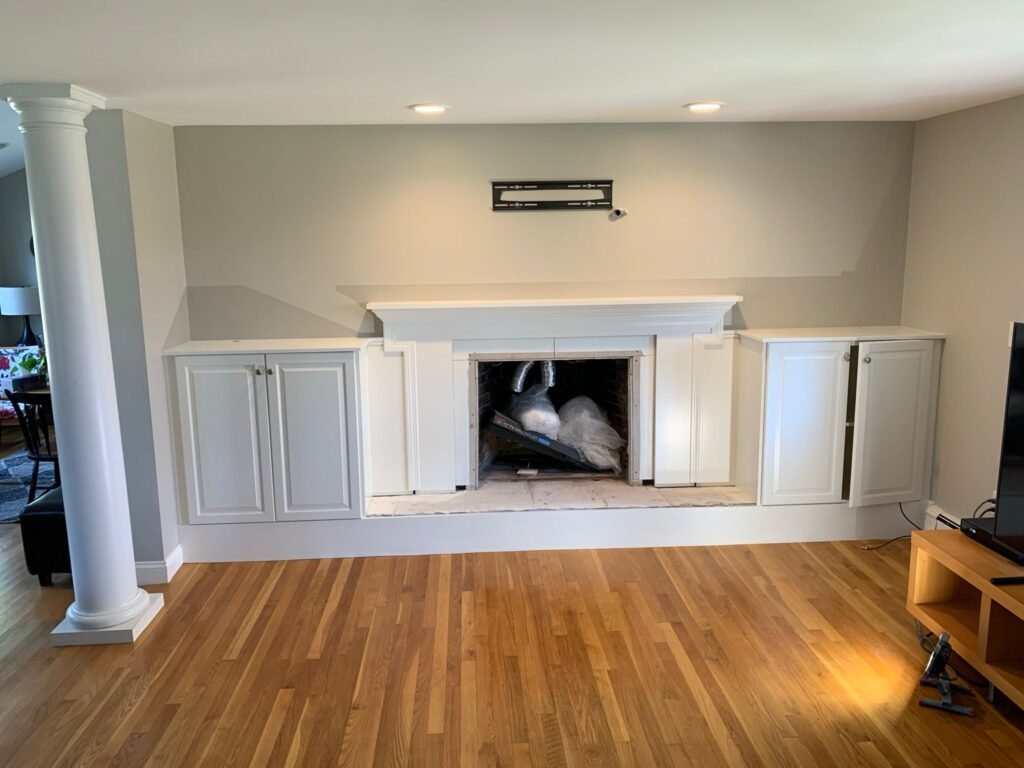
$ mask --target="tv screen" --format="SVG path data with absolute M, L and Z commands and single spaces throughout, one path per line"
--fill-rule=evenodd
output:
M 1024 323 L 1015 323 L 1013 329 L 1004 425 L 997 491 L 997 510 L 995 526 L 995 536 L 1001 543 L 1024 555 Z

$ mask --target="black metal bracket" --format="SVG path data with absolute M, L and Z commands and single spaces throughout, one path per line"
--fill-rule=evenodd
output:
M 572 181 L 492 181 L 492 211 L 565 210 L 608 210 L 613 208 L 612 196 L 613 188 L 613 180 L 576 180 Z

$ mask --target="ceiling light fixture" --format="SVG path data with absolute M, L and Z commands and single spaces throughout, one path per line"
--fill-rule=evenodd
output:
M 421 115 L 439 115 L 444 113 L 449 110 L 448 106 L 440 104 L 412 104 L 408 108 Z
M 708 114 L 717 112 L 722 108 L 723 104 L 722 102 L 701 101 L 697 102 L 692 102 L 684 105 L 691 113 L 700 114 Z

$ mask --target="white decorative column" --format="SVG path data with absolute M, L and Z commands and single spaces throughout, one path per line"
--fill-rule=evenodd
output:
M 73 576 L 75 599 L 50 639 L 56 645 L 133 642 L 163 605 L 163 595 L 141 591 L 136 579 L 123 453 L 86 142 L 85 118 L 93 108 L 104 108 L 104 98 L 69 84 L 40 85 L 0 85 L 0 94 L 21 117 L 27 180 L 52 393 Z

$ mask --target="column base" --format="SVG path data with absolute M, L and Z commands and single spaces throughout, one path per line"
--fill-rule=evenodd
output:
M 141 614 L 130 620 L 113 626 L 100 629 L 83 629 L 75 626 L 66 618 L 51 632 L 50 644 L 54 646 L 68 646 L 134 643 L 164 605 L 164 596 L 160 593 L 149 593 L 147 605 Z

